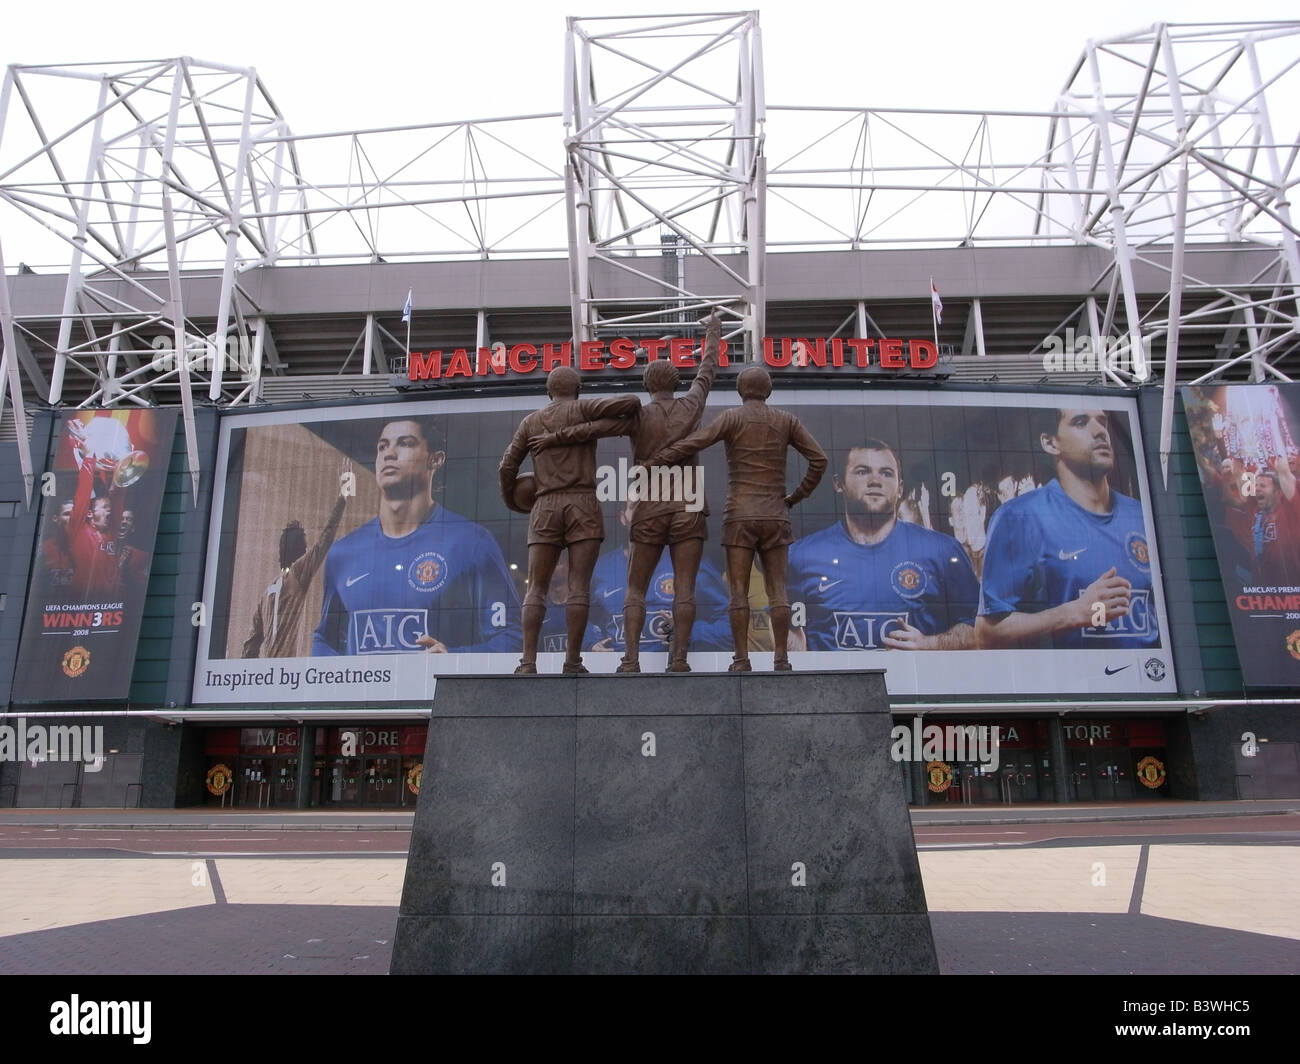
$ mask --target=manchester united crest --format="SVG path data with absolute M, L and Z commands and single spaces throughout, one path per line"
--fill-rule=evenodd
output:
M 891 584 L 895 592 L 906 598 L 912 598 L 921 595 L 924 590 L 925 582 L 923 571 L 917 563 L 910 561 L 904 561 L 895 566 L 891 573 Z
M 90 662 L 90 652 L 84 646 L 78 645 L 68 650 L 63 656 L 61 663 L 62 670 L 67 677 L 74 678 L 79 677 L 88 669 Z
M 209 793 L 218 797 L 224 794 L 230 787 L 233 781 L 233 774 L 228 766 L 224 764 L 218 764 L 211 767 L 206 774 L 206 786 Z
M 1136 767 L 1136 774 L 1139 781 L 1146 787 L 1150 789 L 1156 789 L 1164 784 L 1166 777 L 1166 770 L 1164 764 L 1154 756 L 1147 756 L 1140 760 Z
M 425 592 L 435 592 L 445 584 L 448 572 L 448 566 L 444 557 L 439 553 L 431 551 L 418 555 L 412 563 L 408 573 L 408 581 L 413 590 Z
M 1286 637 L 1285 644 L 1287 650 L 1293 658 L 1300 660 L 1300 628 L 1292 632 Z
M 1147 542 L 1143 534 L 1136 532 L 1130 532 L 1126 539 L 1126 547 L 1129 558 L 1136 566 L 1145 571 L 1150 569 L 1150 556 Z
M 931 761 L 926 763 L 925 767 L 927 782 L 927 787 L 930 792 L 938 794 L 947 791 L 951 785 L 953 776 L 951 766 L 944 762 L 938 761 Z

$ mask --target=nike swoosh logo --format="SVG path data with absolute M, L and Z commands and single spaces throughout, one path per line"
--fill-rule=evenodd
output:
M 822 578 L 818 585 L 817 591 L 825 593 L 824 592 L 845 581 L 842 579 L 827 582 L 826 578 Z
M 348 578 L 345 582 L 345 587 L 350 587 L 361 580 L 369 576 L 369 572 L 357 576 Z
M 1089 548 L 1081 548 L 1077 550 L 1068 552 L 1063 549 L 1058 551 L 1058 555 L 1059 559 L 1065 561 L 1077 559 L 1077 557 Z
M 1108 666 L 1104 670 L 1106 675 L 1113 675 L 1132 666 L 1128 665 L 1113 668 Z
M 607 598 L 616 593 L 623 590 L 622 586 L 620 586 L 608 591 L 602 592 L 602 597 Z

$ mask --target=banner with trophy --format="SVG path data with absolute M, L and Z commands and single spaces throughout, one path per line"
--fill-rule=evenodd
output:
M 1300 489 L 1300 384 L 1243 384 L 1183 386 L 1182 395 L 1245 684 L 1294 689 L 1300 674 Z
M 130 686 L 176 418 L 175 410 L 82 410 L 66 414 L 57 433 L 53 461 L 40 482 L 43 513 L 38 551 L 33 565 L 14 686 L 14 701 L 76 701 L 126 698 Z

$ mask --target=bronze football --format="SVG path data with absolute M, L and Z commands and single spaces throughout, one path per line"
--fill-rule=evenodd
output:
M 512 500 L 517 511 L 526 513 L 530 511 L 536 496 L 536 480 L 534 474 L 530 473 L 519 474 L 515 482 Z

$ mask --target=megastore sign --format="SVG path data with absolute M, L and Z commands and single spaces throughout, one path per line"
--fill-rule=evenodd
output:
M 791 512 L 795 541 L 790 548 L 791 660 L 797 670 L 884 668 L 893 695 L 1148 695 L 1177 690 L 1134 401 L 1125 397 L 878 389 L 868 392 L 807 389 L 773 396 L 772 403 L 795 412 L 827 453 L 831 465 L 818 490 Z M 439 674 L 511 673 L 520 655 L 528 517 L 508 510 L 499 496 L 497 469 L 521 419 L 546 401 L 538 396 L 478 396 L 226 416 L 222 425 L 204 596 L 209 623 L 201 629 L 193 697 L 196 704 L 428 701 Z M 612 673 L 631 639 L 638 640 L 644 671 L 665 668 L 674 581 L 667 551 L 650 583 L 643 628 L 629 633 L 622 615 L 628 557 L 622 470 L 629 468 L 629 441 L 612 437 L 599 441 L 597 486 L 606 535 L 591 587 L 591 613 L 582 648 L 588 669 Z M 732 655 L 719 516 L 728 481 L 722 447 L 701 453 L 703 505 L 714 514 L 699 575 L 690 662 L 695 671 L 725 671 Z M 538 663 L 541 672 L 558 672 L 566 645 L 563 570 L 550 589 Z M 756 578 L 749 647 L 759 669 L 773 644 Z M 704 424 L 740 399 L 719 385 L 704 414 Z M 792 487 L 803 473 L 801 458 L 786 473 Z

